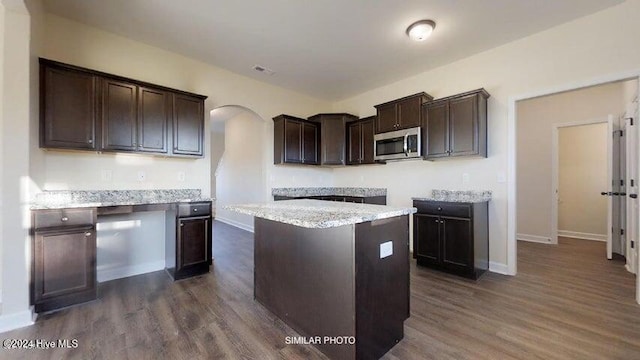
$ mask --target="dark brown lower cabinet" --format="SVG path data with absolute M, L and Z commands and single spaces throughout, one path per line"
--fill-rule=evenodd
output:
M 167 269 L 175 280 L 197 275 L 207 273 L 212 262 L 212 228 L 211 203 L 193 203 L 191 204 L 180 204 L 178 207 L 178 215 L 176 223 L 175 265 L 175 269 Z
M 52 220 L 55 213 L 51 211 L 33 214 L 36 218 L 36 224 L 55 225 L 35 229 L 33 238 L 32 289 L 32 301 L 36 312 L 47 311 L 95 299 L 97 294 L 96 269 L 96 240 L 95 223 L 91 223 L 79 225 L 66 225 L 65 223 L 84 218 L 95 220 L 95 210 L 84 210 L 86 216 L 79 211 L 75 210 L 72 215 L 66 215 L 64 211 L 60 210 L 59 224 L 53 224 Z
M 414 255 L 418 265 L 434 268 L 474 279 L 480 277 L 489 267 L 488 202 L 474 203 L 454 203 L 414 200 L 414 205 L 419 211 L 413 216 L 414 246 Z
M 176 280 L 207 273 L 212 262 L 212 202 L 195 202 L 191 203 L 111 206 L 95 208 L 77 208 L 46 210 L 33 210 L 32 215 L 32 255 L 31 300 L 36 312 L 44 312 L 96 299 L 97 293 L 96 252 L 96 227 L 98 216 L 125 214 L 137 211 L 166 211 L 166 216 L 168 229 L 165 244 L 167 272 Z M 175 223 L 175 237 L 170 233 Z

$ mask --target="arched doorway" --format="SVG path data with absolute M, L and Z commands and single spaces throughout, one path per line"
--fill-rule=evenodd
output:
M 253 230 L 253 217 L 225 210 L 224 206 L 231 204 L 263 202 L 268 197 L 266 184 L 265 151 L 266 146 L 265 139 L 267 128 L 265 120 L 248 108 L 236 105 L 226 105 L 212 110 L 210 114 L 211 127 L 211 171 L 212 185 L 211 192 L 216 199 L 216 219 L 223 222 L 251 231 Z

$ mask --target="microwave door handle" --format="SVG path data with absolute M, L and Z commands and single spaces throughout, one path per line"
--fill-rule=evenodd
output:
M 409 157 L 408 152 L 408 141 L 409 133 L 406 133 L 404 137 L 403 150 L 404 150 L 405 156 Z

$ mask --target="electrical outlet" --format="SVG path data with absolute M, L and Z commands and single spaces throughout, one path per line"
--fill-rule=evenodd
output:
M 393 245 L 392 241 L 387 241 L 387 242 L 380 244 L 380 259 L 385 258 L 392 255 L 393 253 Z
M 186 172 L 181 171 L 179 172 L 178 173 L 178 181 L 182 181 L 181 182 L 185 181 L 186 174 L 184 173 Z
M 146 175 L 144 171 L 140 171 L 138 172 L 138 176 L 137 178 L 139 182 L 144 182 L 146 179 Z
M 102 181 L 103 181 L 107 182 L 112 181 L 112 171 L 106 169 L 101 171 L 101 177 Z
M 466 185 L 467 184 L 469 184 L 470 180 L 469 175 L 468 173 L 463 173 L 462 176 L 462 183 Z

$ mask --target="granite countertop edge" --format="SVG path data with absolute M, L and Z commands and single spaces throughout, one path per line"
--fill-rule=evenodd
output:
M 355 224 L 377 220 L 412 214 L 417 212 L 417 209 L 413 207 L 387 207 L 390 209 L 383 209 L 388 206 L 381 205 L 359 204 L 350 204 L 348 208 L 348 212 L 343 214 L 335 214 L 337 207 L 332 207 L 325 204 L 317 209 L 311 210 L 304 204 L 300 205 L 307 209 L 301 209 L 298 217 L 288 217 L 281 215 L 278 206 L 271 207 L 267 204 L 260 204 L 265 207 L 252 207 L 248 210 L 247 206 L 254 206 L 257 204 L 243 204 L 241 205 L 229 205 L 224 207 L 225 209 L 252 216 L 291 225 L 307 228 L 323 229 Z M 290 200 L 293 201 L 317 201 L 316 206 L 326 202 L 319 200 Z M 379 212 L 371 213 L 372 207 L 380 207 Z M 365 208 L 362 213 L 358 213 L 358 206 Z M 309 212 L 306 215 L 305 210 Z
M 90 202 L 82 203 L 84 202 L 70 203 L 53 203 L 49 204 L 45 203 L 34 203 L 30 204 L 30 210 L 44 210 L 53 209 L 76 208 L 86 208 L 119 206 L 138 205 L 172 204 L 173 203 L 186 203 L 215 201 L 215 198 L 197 198 L 187 199 L 181 198 L 183 199 L 165 199 L 151 200 L 129 201 L 107 202 Z

